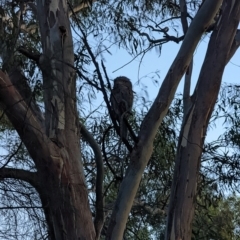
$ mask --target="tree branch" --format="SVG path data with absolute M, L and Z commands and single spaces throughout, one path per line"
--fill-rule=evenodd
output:
M 33 186 L 33 187 L 37 189 L 39 188 L 38 181 L 38 176 L 37 172 L 31 172 L 26 170 L 20 169 L 8 168 L 4 167 L 6 168 L 0 168 L 0 180 L 2 180 L 8 178 L 16 179 L 21 180 L 27 182 Z
M 18 51 L 28 58 L 34 61 L 38 64 L 39 62 L 40 54 L 34 54 L 29 51 L 23 47 L 20 47 L 16 50 Z
M 131 30 L 135 31 L 141 36 L 145 36 L 149 42 L 153 44 L 157 44 L 161 43 L 161 44 L 165 43 L 169 41 L 173 41 L 177 43 L 178 43 L 184 39 L 184 36 L 178 37 L 168 35 L 167 32 L 168 29 L 165 29 L 165 28 L 161 30 L 158 30 L 164 33 L 164 38 L 160 39 L 155 39 L 157 40 L 150 38 L 150 37 L 147 33 L 143 32 L 142 32 L 135 27 L 131 22 L 128 22 L 129 26 L 130 26 Z
M 25 77 L 20 69 L 17 65 L 15 66 L 13 66 L 10 71 L 9 74 L 9 78 L 11 79 L 11 83 L 16 87 L 19 93 L 22 97 L 21 101 L 22 100 L 25 101 L 25 102 L 31 110 L 41 123 L 43 126 L 44 122 L 44 118 L 42 113 L 40 109 L 35 100 L 34 94 L 28 84 L 27 81 L 26 77 Z
M 104 222 L 104 205 L 103 186 L 103 182 L 104 172 L 102 155 L 101 150 L 99 146 L 95 140 L 90 132 L 86 129 L 84 125 L 80 123 L 81 129 L 81 133 L 83 137 L 89 144 L 93 150 L 95 155 L 95 160 L 97 168 L 96 187 L 96 201 L 95 206 L 96 210 L 96 214 L 94 222 L 97 239 L 99 239 L 100 238 L 101 230 L 103 226 Z
M 211 115 L 217 99 L 225 66 L 230 56 L 231 49 L 234 42 L 234 36 L 236 39 L 236 31 L 240 18 L 240 2 L 225 0 L 223 5 L 224 7 L 223 14 L 218 27 L 215 27 L 210 39 L 205 59 L 200 72 L 199 77 L 192 99 L 191 107 L 188 111 L 181 128 L 181 132 L 179 136 L 177 154 L 175 160 L 174 176 L 171 190 L 171 194 L 168 212 L 166 235 L 166 239 L 170 239 L 174 235 L 176 239 L 189 239 L 190 235 L 195 206 L 197 185 L 198 181 L 201 162 L 202 149 Z M 234 3 L 233 12 L 231 9 L 233 2 Z M 202 8 L 209 2 L 205 2 Z M 181 214 L 184 208 L 184 215 Z
M 157 96 L 153 104 L 142 122 L 139 134 L 139 140 L 133 149 L 131 155 L 131 159 L 126 176 L 122 182 L 116 203 L 110 221 L 106 239 L 114 239 L 118 240 L 122 239 L 128 216 L 134 200 L 141 178 L 143 172 L 149 160 L 153 150 L 153 141 L 164 116 L 165 116 L 174 96 L 179 83 L 183 75 L 186 71 L 190 63 L 196 47 L 200 40 L 202 35 L 208 27 L 222 3 L 222 0 L 206 0 L 202 8 L 198 12 L 193 20 L 180 49 L 165 78 Z
M 235 37 L 230 50 L 227 58 L 226 64 L 229 62 L 239 47 L 240 45 L 240 29 L 238 29 L 236 33 Z
M 30 155 L 35 161 L 37 167 L 42 165 L 42 161 L 44 158 L 47 162 L 48 158 L 44 155 L 49 153 L 49 144 L 53 144 L 55 146 L 46 135 L 45 132 L 44 122 L 41 122 L 33 111 L 23 99 L 19 92 L 16 90 L 15 86 L 11 83 L 10 79 L 7 74 L 3 73 L 0 69 L 0 102 L 3 104 L 5 113 L 27 148 Z M 57 151 L 55 147 L 51 148 L 56 150 L 53 151 Z

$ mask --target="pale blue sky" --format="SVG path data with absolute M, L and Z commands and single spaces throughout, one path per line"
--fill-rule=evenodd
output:
M 164 45 L 160 56 L 154 49 L 145 55 L 141 62 L 140 71 L 139 70 L 139 65 L 141 58 L 139 57 L 124 67 L 124 65 L 133 59 L 128 53 L 123 50 L 118 49 L 114 48 L 111 49 L 112 55 L 105 55 L 106 62 L 105 63 L 110 78 L 114 78 L 118 76 L 123 75 L 129 77 L 134 85 L 134 91 L 138 94 L 145 96 L 141 88 L 137 83 L 138 79 L 141 79 L 141 83 L 147 85 L 147 89 L 149 97 L 149 100 L 154 100 L 157 94 L 159 87 L 153 84 L 151 78 L 143 78 L 144 76 L 152 73 L 158 70 L 160 75 L 160 85 L 163 80 L 181 45 L 171 42 Z M 197 80 L 206 51 L 209 39 L 209 35 L 203 38 L 200 42 L 196 49 L 194 56 L 194 63 L 192 80 L 191 91 L 193 91 Z M 238 50 L 225 69 L 223 78 L 223 82 L 232 83 L 236 83 L 240 84 L 240 50 Z M 208 141 L 215 140 L 223 130 L 222 122 L 219 119 L 216 123 L 217 127 L 216 129 L 212 129 L 208 134 L 207 139 Z M 184 80 L 183 82 L 183 78 L 178 88 L 177 92 L 182 92 Z M 118 69 L 123 66 L 123 68 Z

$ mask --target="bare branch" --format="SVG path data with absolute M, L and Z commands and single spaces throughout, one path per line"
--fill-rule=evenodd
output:
M 102 150 L 104 158 L 109 169 L 113 175 L 116 180 L 119 181 L 117 180 L 121 181 L 122 179 L 122 177 L 116 174 L 116 173 L 109 162 L 108 159 L 106 152 L 105 141 L 105 137 L 106 139 L 107 134 L 110 130 L 112 128 L 111 126 L 107 128 L 103 135 L 103 139 Z
M 240 45 L 240 30 L 238 29 L 236 33 L 235 37 L 230 50 L 228 56 L 226 63 L 227 64 L 231 59 L 239 47 Z
M 25 170 L 21 169 L 9 168 L 0 168 L 0 180 L 6 179 L 7 178 L 11 178 L 21 180 L 27 182 L 37 189 L 39 188 L 38 181 L 38 176 L 37 172 L 32 172 Z
M 184 39 L 184 36 L 178 37 L 168 35 L 166 29 L 158 30 L 164 33 L 164 38 L 160 39 L 151 39 L 149 35 L 147 33 L 139 31 L 140 30 L 136 28 L 132 23 L 128 22 L 129 26 L 130 26 L 131 30 L 135 31 L 141 36 L 145 36 L 149 42 L 153 44 L 157 44 L 161 43 L 162 44 L 170 41 L 174 41 L 174 42 L 178 43 Z
M 34 54 L 29 51 L 23 47 L 19 47 L 17 50 L 25 56 L 30 59 L 33 60 L 38 64 L 39 62 L 40 54 Z
M 21 101 L 22 100 L 23 100 L 27 103 L 29 108 L 33 111 L 35 115 L 43 125 L 44 119 L 43 115 L 35 100 L 34 95 L 29 86 L 26 78 L 18 66 L 13 66 L 10 71 L 9 74 L 9 78 L 11 79 L 11 83 L 15 86 L 22 97 Z
M 11 160 L 18 152 L 22 146 L 22 141 L 21 141 L 18 146 L 16 150 L 12 153 L 11 153 L 9 157 L 8 155 L 8 158 L 6 162 L 0 167 L 0 169 L 5 168 Z
M 82 39 L 91 58 L 95 67 L 100 83 L 101 87 L 101 90 L 103 94 L 104 100 L 106 103 L 111 119 L 116 130 L 119 136 L 120 136 L 120 130 L 119 126 L 118 126 L 111 107 L 108 97 L 105 87 L 104 82 L 99 65 L 91 49 L 87 40 L 87 36 L 86 35 L 79 24 L 78 26 L 83 36 Z M 122 140 L 130 152 L 132 151 L 132 147 L 127 140 L 128 139 L 123 138 Z
M 37 160 L 42 161 L 44 158 L 44 151 L 48 152 L 47 143 L 52 144 L 45 134 L 45 128 L 43 122 L 41 122 L 28 105 L 23 99 L 23 98 L 20 94 L 12 84 L 8 76 L 0 70 L 0 100 L 5 108 L 4 110 L 8 118 L 18 133 L 28 150 L 32 158 L 37 161 Z M 36 146 L 40 146 L 42 157 L 37 153 Z
M 100 238 L 101 230 L 103 226 L 104 222 L 104 210 L 103 212 L 104 206 L 103 185 L 104 170 L 103 166 L 103 162 L 101 150 L 99 146 L 95 140 L 90 132 L 86 129 L 84 125 L 80 123 L 81 127 L 81 133 L 83 137 L 89 144 L 93 150 L 95 155 L 95 160 L 97 168 L 96 187 L 96 201 L 95 206 L 96 210 L 96 214 L 94 222 L 97 239 L 99 239 Z

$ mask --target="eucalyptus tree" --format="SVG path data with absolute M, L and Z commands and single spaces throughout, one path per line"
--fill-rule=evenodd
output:
M 0 99 L 2 115 L 7 116 L 6 124 L 11 128 L 12 134 L 5 137 L 8 141 L 17 134 L 19 138 L 15 151 L 26 147 L 27 153 L 23 151 L 21 161 L 14 161 L 11 155 L 2 160 L 0 175 L 6 187 L 2 191 L 11 191 L 12 186 L 16 186 L 12 196 L 18 192 L 19 186 L 26 191 L 26 201 L 20 200 L 21 204 L 25 203 L 33 207 L 34 216 L 38 215 L 38 226 L 43 225 L 46 231 L 41 232 L 37 227 L 33 237 L 54 239 L 99 239 L 101 232 L 109 239 L 123 239 L 124 232 L 131 209 L 136 203 L 141 206 L 142 202 L 135 197 L 144 171 L 152 155 L 154 143 L 160 127 L 172 101 L 181 78 L 186 74 L 184 97 L 184 116 L 175 159 L 176 161 L 168 211 L 165 239 L 190 239 L 202 149 L 208 123 L 216 101 L 224 68 L 239 46 L 239 36 L 237 31 L 240 15 L 240 1 L 212 0 L 198 1 L 145 1 L 137 4 L 132 1 L 107 2 L 103 1 L 81 2 L 67 2 L 63 0 L 42 1 L 38 0 L 32 2 L 20 1 L 4 2 L 1 8 L 1 28 L 0 43 L 2 66 L 0 73 Z M 104 207 L 103 178 L 103 160 L 107 161 L 104 147 L 100 148 L 98 139 L 86 129 L 88 118 L 84 119 L 79 113 L 83 113 L 84 105 L 78 97 L 93 97 L 96 90 L 101 92 L 116 132 L 121 135 L 109 102 L 109 91 L 111 87 L 107 72 L 107 67 L 100 60 L 103 51 L 109 51 L 102 42 L 108 33 L 110 40 L 128 49 L 130 53 L 135 54 L 141 49 L 143 53 L 153 48 L 160 47 L 165 43 L 171 41 L 182 44 L 160 88 L 155 100 L 137 127 L 122 118 L 128 126 L 129 139 L 121 138 L 127 150 L 124 155 L 128 162 L 126 169 L 121 166 L 121 173 L 117 179 L 122 183 L 112 205 Z M 203 34 L 211 34 L 206 56 L 194 94 L 190 97 L 189 90 L 193 54 Z M 80 143 L 81 134 L 93 150 L 96 169 L 95 189 L 88 189 L 85 173 L 87 165 L 83 165 L 85 155 Z M 183 35 L 179 37 L 169 35 L 165 22 L 180 18 L 183 28 Z M 98 49 L 94 52 L 89 40 L 89 34 L 100 41 Z M 95 195 L 95 205 L 89 204 L 93 191 Z M 110 210 L 111 218 L 104 218 L 106 208 Z M 119 153 L 115 161 L 124 161 Z M 163 39 L 157 39 L 155 33 L 163 35 Z M 11 195 L 3 202 L 7 207 Z M 102 138 L 107 136 L 107 130 L 102 132 Z M 107 219 L 107 227 L 102 229 L 105 219 Z M 15 221 L 20 220 L 13 213 Z M 77 76 L 81 80 L 78 86 Z M 12 146 L 8 148 L 14 152 Z

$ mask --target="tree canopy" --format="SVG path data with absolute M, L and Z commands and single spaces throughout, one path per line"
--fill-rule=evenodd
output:
M 239 108 L 238 98 L 239 86 L 225 85 L 221 88 L 221 81 L 225 67 L 240 46 L 240 32 L 238 28 L 240 17 L 240 1 L 212 0 L 110 1 L 67 1 L 63 0 L 41 1 L 1 1 L 0 8 L 0 58 L 1 62 L 0 79 L 0 137 L 1 141 L 0 162 L 0 213 L 1 217 L 0 238 L 5 239 L 143 239 L 237 239 L 239 235 L 239 198 L 238 194 L 239 150 Z M 135 104 L 132 110 L 117 119 L 110 98 L 113 86 L 112 74 L 108 70 L 107 57 L 113 48 L 128 52 L 132 59 L 140 58 L 139 68 L 146 53 L 154 49 L 161 59 L 161 50 L 171 42 L 181 45 L 165 77 L 156 71 L 152 80 L 159 91 L 153 102 L 149 101 L 147 92 L 144 97 L 133 91 Z M 209 38 L 206 54 L 194 92 L 190 94 L 194 54 L 199 43 L 205 37 Z M 227 130 L 214 142 L 206 142 L 205 137 L 217 119 L 223 119 Z M 184 93 L 176 95 L 176 90 L 184 76 Z M 128 127 L 128 135 L 121 135 L 121 120 Z M 141 79 L 131 79 L 132 83 L 141 86 Z M 164 80 L 159 84 L 160 77 Z

